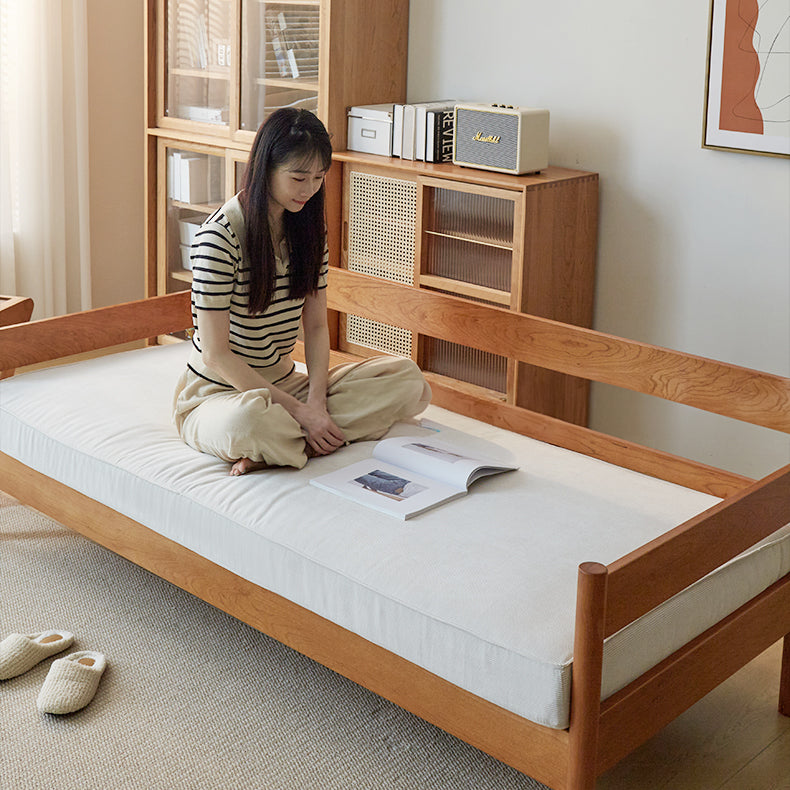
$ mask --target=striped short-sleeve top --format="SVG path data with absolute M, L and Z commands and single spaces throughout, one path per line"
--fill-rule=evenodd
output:
M 285 241 L 276 260 L 276 282 L 272 301 L 263 313 L 254 316 L 249 314 L 249 269 L 244 252 L 245 238 L 244 217 L 237 195 L 235 196 L 205 221 L 197 232 L 190 257 L 193 275 L 191 299 L 194 331 L 192 339 L 193 347 L 189 362 L 190 369 L 200 377 L 222 385 L 228 385 L 203 364 L 198 323 L 199 311 L 224 310 L 230 313 L 230 349 L 274 384 L 294 370 L 290 355 L 297 339 L 304 299 L 289 299 L 289 261 Z M 328 251 L 325 247 L 318 285 L 319 290 L 326 287 L 328 268 Z

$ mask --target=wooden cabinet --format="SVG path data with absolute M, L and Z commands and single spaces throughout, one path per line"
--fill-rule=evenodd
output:
M 533 176 L 514 176 L 446 165 L 435 165 L 341 151 L 335 158 L 342 164 L 343 212 L 341 266 L 357 271 L 582 326 L 590 326 L 592 319 L 597 230 L 598 178 L 596 174 L 553 167 Z M 355 316 L 342 316 L 339 323 L 338 342 L 340 349 L 366 355 L 383 351 L 411 356 L 427 371 L 465 382 L 490 396 L 582 424 L 587 421 L 588 385 L 585 381 L 429 338 L 415 337 L 404 330 Z
M 146 7 L 147 38 L 146 289 L 148 296 L 190 288 L 189 245 L 199 223 L 236 192 L 257 127 L 278 106 L 299 106 L 315 111 L 328 127 L 337 154 L 327 179 L 327 215 L 331 262 L 367 273 L 588 327 L 591 321 L 597 222 L 597 175 L 552 167 L 537 176 L 518 176 L 345 152 L 348 106 L 405 101 L 409 0 L 148 0 Z M 586 422 L 588 390 L 586 382 L 408 333 L 353 316 L 340 316 L 333 323 L 333 337 L 338 348 L 368 354 L 382 351 L 413 356 L 425 370 L 466 383 L 495 397 L 580 423 Z
M 336 149 L 346 148 L 346 108 L 354 104 L 405 101 L 408 29 L 408 0 L 182 0 L 148 0 L 146 7 L 147 44 L 146 289 L 148 296 L 188 288 L 191 280 L 188 263 L 187 245 L 192 228 L 237 191 L 240 175 L 259 124 L 279 106 L 299 106 L 315 112 L 329 128 Z M 330 207 L 330 214 L 339 223 L 339 207 Z

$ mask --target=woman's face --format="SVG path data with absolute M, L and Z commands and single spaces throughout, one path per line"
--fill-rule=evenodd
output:
M 283 210 L 293 212 L 299 212 L 304 206 L 322 186 L 325 174 L 322 163 L 317 158 L 311 163 L 306 165 L 300 162 L 287 163 L 275 169 L 270 178 L 270 213 L 281 214 Z

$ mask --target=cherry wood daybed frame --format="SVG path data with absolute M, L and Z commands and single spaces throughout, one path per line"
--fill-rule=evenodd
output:
M 721 503 L 608 566 L 590 562 L 579 566 L 570 727 L 560 731 L 532 723 L 467 692 L 340 627 L 238 576 L 0 452 L 0 488 L 84 535 L 557 790 L 591 790 L 596 778 L 778 639 L 784 638 L 778 711 L 790 716 L 790 573 L 616 694 L 600 701 L 603 639 L 790 521 L 790 464 L 758 482 L 483 397 L 456 383 L 432 377 L 435 404 L 553 444 L 724 498 Z M 646 393 L 790 434 L 790 379 L 718 362 L 340 270 L 331 269 L 329 307 L 558 371 Z M 187 292 L 0 329 L 0 372 L 181 330 L 191 325 Z

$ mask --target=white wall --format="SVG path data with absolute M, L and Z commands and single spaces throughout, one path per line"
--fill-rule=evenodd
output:
M 408 101 L 450 98 L 545 107 L 551 111 L 551 163 L 600 172 L 600 217 L 595 329 L 775 373 L 790 376 L 790 164 L 788 160 L 701 149 L 709 3 L 680 0 L 636 4 L 633 0 L 556 0 L 550 3 L 526 0 L 411 0 Z M 593 396 L 592 427 L 756 477 L 790 461 L 790 438 L 682 407 L 596 385 Z

